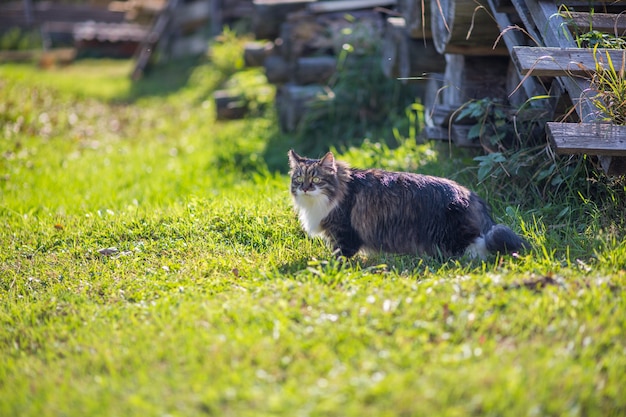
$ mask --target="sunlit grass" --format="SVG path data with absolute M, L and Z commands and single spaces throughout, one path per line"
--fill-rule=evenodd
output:
M 269 146 L 269 138 L 290 141 L 278 132 L 271 106 L 257 117 L 226 123 L 216 123 L 210 94 L 224 80 L 230 58 L 224 58 L 217 67 L 206 61 L 192 67 L 178 88 L 151 90 L 160 78 L 158 72 L 137 87 L 127 83 L 128 62 L 105 62 L 101 75 L 81 75 L 96 64 L 78 61 L 71 69 L 43 73 L 23 65 L 0 66 L 0 216 L 4 222 L 0 242 L 0 416 L 197 415 L 243 416 L 552 415 L 626 415 L 626 318 L 623 291 L 626 284 L 626 249 L 620 216 L 603 209 L 616 196 L 607 193 L 603 202 L 569 194 L 542 204 L 500 199 L 487 184 L 477 184 L 470 151 L 450 151 L 446 144 L 420 144 L 400 138 L 393 148 L 371 139 L 359 146 L 335 148 L 337 155 L 358 167 L 376 166 L 452 177 L 480 192 L 493 204 L 495 217 L 526 236 L 534 248 L 525 254 L 480 262 L 462 259 L 445 262 L 408 256 L 370 255 L 340 263 L 321 242 L 304 236 L 291 207 L 286 174 L 270 172 L 265 158 L 286 162 L 286 156 Z

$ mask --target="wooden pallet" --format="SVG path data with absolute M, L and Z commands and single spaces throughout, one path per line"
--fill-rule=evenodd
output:
M 598 49 L 592 52 L 588 49 L 576 48 L 534 47 L 515 46 L 512 51 L 512 57 L 518 69 L 522 75 L 543 76 L 560 77 L 564 76 L 591 77 L 598 67 L 608 69 L 608 55 L 614 67 L 618 69 L 623 67 L 626 60 L 626 50 L 604 49 Z

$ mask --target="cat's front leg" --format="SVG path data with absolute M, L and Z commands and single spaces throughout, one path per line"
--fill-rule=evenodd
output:
M 362 245 L 362 241 L 355 232 L 350 232 L 344 231 L 343 233 L 333 234 L 332 239 L 333 254 L 347 258 L 350 258 L 356 254 L 360 249 Z
M 340 258 L 342 257 L 345 258 L 350 258 L 356 254 L 360 248 L 351 248 L 335 246 L 332 254 Z
M 363 240 L 352 226 L 347 212 L 342 210 L 335 210 L 320 223 L 328 242 L 332 248 L 335 255 L 347 258 L 351 258 L 359 251 L 363 244 Z

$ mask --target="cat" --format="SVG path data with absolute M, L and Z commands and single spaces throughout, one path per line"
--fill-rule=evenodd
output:
M 491 216 L 489 206 L 476 194 L 465 187 L 449 179 L 406 172 L 391 172 L 378 169 L 358 169 L 349 167 L 346 163 L 336 160 L 332 152 L 328 152 L 320 159 L 311 159 L 298 155 L 293 149 L 288 152 L 291 182 L 290 189 L 302 228 L 311 236 L 322 236 L 339 256 L 350 258 L 360 251 L 421 255 L 436 257 L 456 257 L 467 255 L 472 258 L 484 259 L 491 253 L 515 253 L 527 248 L 529 244 L 505 225 L 495 223 Z

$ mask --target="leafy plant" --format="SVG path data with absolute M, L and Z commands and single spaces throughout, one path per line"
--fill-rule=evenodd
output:
M 42 45 L 41 35 L 36 31 L 22 30 L 18 27 L 14 27 L 0 35 L 0 50 L 20 50 L 41 49 Z
M 507 158 L 503 154 L 499 152 L 494 152 L 482 156 L 478 156 L 473 159 L 479 163 L 478 167 L 477 176 L 480 183 L 486 180 L 489 175 L 493 176 L 498 177 L 505 173 L 503 163 L 507 162 Z
M 594 48 L 617 49 L 626 49 L 626 40 L 625 38 L 605 33 L 594 30 L 589 31 L 589 32 L 578 35 L 576 38 L 577 45 L 581 48 Z
M 479 184 L 504 201 L 515 202 L 528 209 L 556 198 L 564 192 L 569 196 L 569 204 L 575 206 L 579 198 L 606 200 L 606 209 L 614 212 L 613 204 L 608 201 L 622 201 L 618 206 L 623 207 L 626 190 L 621 182 L 610 181 L 595 169 L 595 161 L 591 158 L 580 156 L 559 156 L 554 154 L 546 142 L 542 127 L 545 120 L 545 113 L 526 106 L 516 109 L 505 106 L 501 103 L 486 99 L 466 103 L 456 114 L 454 118 L 455 122 L 469 124 L 468 138 L 478 141 L 487 153 L 473 157 L 477 165 L 473 171 Z
M 508 132 L 508 121 L 504 106 L 500 102 L 487 98 L 469 101 L 456 112 L 455 121 L 465 124 L 473 124 L 467 134 L 467 139 L 472 140 L 476 140 L 489 152 L 493 152 L 499 149 L 502 150 L 505 145 L 505 141 L 511 132 Z

